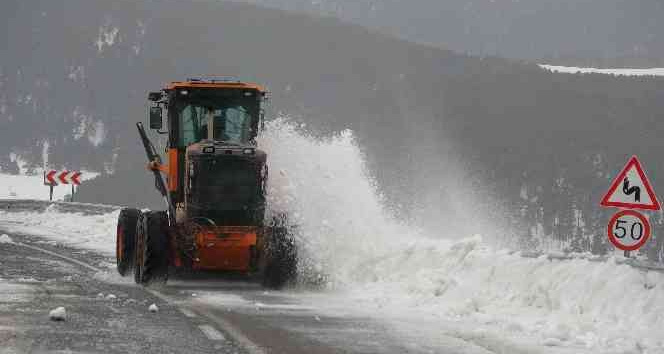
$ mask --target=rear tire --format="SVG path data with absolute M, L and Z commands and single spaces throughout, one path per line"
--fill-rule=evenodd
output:
M 168 229 L 168 218 L 166 212 L 160 211 L 150 211 L 142 214 L 137 224 L 136 231 L 136 244 L 135 248 L 136 252 L 134 272 L 134 279 L 137 284 L 147 285 L 166 282 L 168 277 L 170 243 Z
M 279 289 L 296 280 L 297 274 L 297 249 L 292 234 L 287 226 L 282 224 L 270 227 L 270 231 L 266 236 L 264 253 L 265 260 L 263 272 L 263 286 L 274 289 Z
M 142 211 L 135 209 L 127 208 L 121 210 L 118 217 L 116 239 L 116 262 L 118 273 L 122 276 L 126 276 L 134 268 L 135 254 L 135 239 L 136 225 Z

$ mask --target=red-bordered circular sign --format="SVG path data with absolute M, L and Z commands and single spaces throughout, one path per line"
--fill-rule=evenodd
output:
M 634 210 L 624 210 L 615 214 L 610 220 L 607 229 L 607 234 L 610 241 L 616 248 L 626 251 L 631 251 L 636 250 L 643 246 L 650 237 L 651 227 L 646 217 L 640 213 Z

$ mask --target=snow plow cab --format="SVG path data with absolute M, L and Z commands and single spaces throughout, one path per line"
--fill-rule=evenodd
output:
M 295 276 L 296 259 L 295 248 L 285 217 L 276 218 L 265 225 L 267 170 L 267 154 L 257 147 L 256 138 L 263 119 L 262 106 L 266 92 L 260 85 L 227 81 L 190 79 L 183 82 L 172 82 L 163 90 L 149 93 L 151 104 L 149 118 L 150 128 L 161 134 L 168 134 L 167 163 L 163 163 L 140 122 L 137 127 L 148 158 L 148 169 L 154 174 L 156 187 L 166 202 L 167 210 L 143 212 L 129 208 L 121 210 L 118 221 L 116 243 L 117 270 L 123 276 L 133 272 L 136 283 L 166 282 L 170 269 L 229 271 L 260 276 L 267 287 L 280 287 Z M 164 127 L 164 108 L 166 123 Z

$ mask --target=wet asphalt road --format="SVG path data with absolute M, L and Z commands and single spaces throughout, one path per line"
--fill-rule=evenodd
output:
M 316 308 L 302 304 L 292 292 L 268 291 L 252 281 L 223 279 L 216 275 L 171 279 L 167 285 L 148 289 L 133 284 L 131 278 L 121 278 L 115 271 L 112 259 L 91 252 L 65 247 L 32 235 L 20 235 L 0 230 L 0 234 L 7 233 L 15 243 L 0 243 L 0 349 L 0 353 L 269 353 L 433 353 L 439 351 L 423 348 L 405 347 L 386 327 L 369 319 L 345 316 L 332 316 L 319 313 Z M 63 322 L 54 322 L 48 319 L 49 311 L 60 306 L 66 307 L 68 319 Z M 154 302 L 159 308 L 158 313 L 149 313 L 148 306 Z
M 222 340 L 210 340 L 200 328 L 206 322 L 186 317 L 176 306 L 166 303 L 135 285 L 109 282 L 105 275 L 81 264 L 102 264 L 106 260 L 92 254 L 35 242 L 34 238 L 10 234 L 12 239 L 26 245 L 0 243 L 0 353 L 247 353 L 229 338 Z M 66 307 L 67 321 L 55 322 L 49 319 L 49 311 L 60 306 Z M 79 264 L 37 250 L 29 246 L 47 249 L 86 262 Z M 157 313 L 148 312 L 148 306 L 155 302 L 160 309 Z

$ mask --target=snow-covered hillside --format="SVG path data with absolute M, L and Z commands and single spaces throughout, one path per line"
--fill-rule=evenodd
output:
M 622 76 L 664 76 L 664 68 L 651 68 L 645 69 L 623 68 L 608 68 L 604 69 L 592 68 L 572 67 L 548 65 L 539 65 L 540 67 L 554 72 L 571 73 L 598 73 Z

